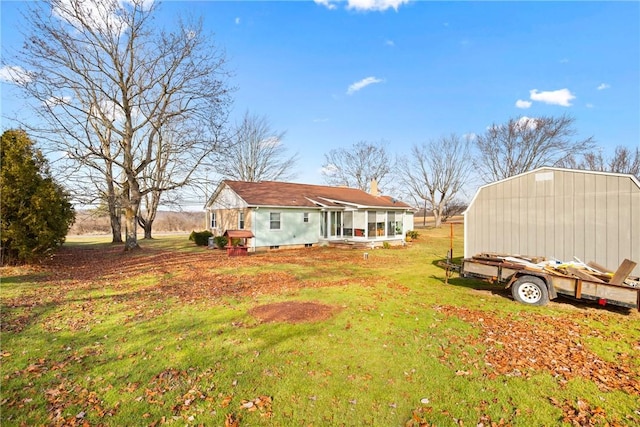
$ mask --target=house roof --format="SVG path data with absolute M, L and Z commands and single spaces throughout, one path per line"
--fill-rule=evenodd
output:
M 402 209 L 410 209 L 411 207 L 405 203 L 388 196 L 374 196 L 359 189 L 349 188 L 270 181 L 253 182 L 224 180 L 223 184 L 230 188 L 250 206 L 306 207 L 317 207 L 321 206 L 332 207 L 341 207 L 345 205 L 353 205 L 359 207 L 378 207 Z

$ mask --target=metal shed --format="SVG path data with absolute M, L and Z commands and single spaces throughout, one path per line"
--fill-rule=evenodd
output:
M 593 261 L 614 271 L 626 257 L 640 263 L 640 181 L 633 175 L 544 167 L 480 187 L 464 214 L 464 253 L 465 259 L 481 252 L 487 252 L 555 258 L 564 261 L 572 261 L 575 257 L 585 262 Z M 640 276 L 640 265 L 631 274 Z

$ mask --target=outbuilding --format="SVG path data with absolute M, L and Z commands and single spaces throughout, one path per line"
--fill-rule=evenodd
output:
M 464 214 L 464 258 L 487 252 L 528 256 L 542 256 L 567 262 L 576 258 L 584 262 L 592 261 L 613 271 L 627 258 L 640 263 L 640 182 L 634 175 L 544 167 L 480 187 Z M 636 276 L 640 275 L 640 265 L 631 273 Z

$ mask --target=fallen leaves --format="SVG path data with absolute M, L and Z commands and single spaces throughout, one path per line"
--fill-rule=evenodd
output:
M 592 408 L 590 404 L 584 400 L 578 399 L 574 402 L 565 399 L 565 400 L 561 402 L 554 398 L 549 398 L 550 402 L 555 406 L 561 409 L 563 413 L 562 421 L 577 426 L 583 426 L 606 425 L 612 427 L 621 427 L 622 424 L 608 421 L 604 410 L 600 407 Z
M 180 252 L 148 248 L 139 252 L 123 252 L 120 246 L 94 248 L 63 246 L 52 259 L 39 267 L 37 273 L 25 279 L 43 285 L 13 298 L 2 298 L 3 321 L 0 325 L 2 332 L 18 333 L 39 320 L 45 308 L 64 306 L 65 310 L 50 312 L 42 321 L 44 328 L 51 332 L 88 330 L 107 313 L 97 311 L 91 298 L 76 299 L 79 292 L 109 289 L 110 294 L 107 306 L 101 309 L 132 312 L 126 322 L 142 321 L 164 314 L 160 300 L 177 298 L 182 304 L 208 303 L 220 301 L 229 296 L 244 297 L 289 292 L 304 288 L 351 285 L 354 281 L 348 277 L 349 267 L 363 262 L 354 253 L 352 257 L 344 256 L 347 252 L 319 248 L 283 251 L 242 257 L 228 257 L 224 251 Z M 312 278 L 301 279 L 286 271 L 272 271 L 263 273 L 245 274 L 233 273 L 242 267 L 257 267 L 266 264 L 288 264 L 304 267 L 313 266 L 317 271 Z M 139 276 L 149 277 L 148 284 L 131 286 L 131 280 Z M 319 265 L 333 266 L 323 272 Z M 358 279 L 358 285 L 366 285 L 362 279 Z M 336 276 L 336 270 L 345 274 Z
M 267 418 L 271 418 L 273 414 L 272 409 L 272 397 L 263 395 L 250 400 L 241 400 L 241 409 L 251 412 L 259 411 L 261 417 Z
M 485 347 L 483 374 L 492 379 L 499 375 L 529 377 L 538 371 L 546 371 L 558 379 L 562 384 L 571 379 L 579 377 L 592 381 L 603 391 L 622 390 L 630 394 L 640 395 L 640 373 L 631 363 L 629 355 L 620 354 L 616 363 L 607 362 L 588 349 L 582 342 L 582 338 L 590 333 L 589 329 L 574 321 L 537 314 L 531 314 L 522 320 L 515 315 L 501 317 L 488 313 L 461 307 L 441 306 L 437 309 L 449 316 L 455 316 L 477 327 L 480 331 L 480 337 L 465 337 L 464 344 L 478 348 Z M 480 365 L 467 353 L 461 352 L 454 357 L 463 358 L 462 363 Z M 472 371 L 458 370 L 455 375 L 469 375 Z M 451 353 L 446 349 L 444 358 L 450 357 Z
M 69 381 L 63 381 L 52 387 L 44 391 L 44 395 L 47 402 L 50 422 L 55 426 L 82 426 L 89 425 L 85 418 L 90 416 L 94 418 L 103 418 L 107 416 L 113 416 L 117 411 L 120 404 L 119 402 L 110 408 L 106 408 L 104 403 L 95 391 L 82 387 Z M 72 407 L 79 407 L 83 408 L 74 415 L 68 413 L 68 409 Z

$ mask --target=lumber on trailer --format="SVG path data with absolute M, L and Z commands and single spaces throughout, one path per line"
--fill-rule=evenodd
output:
M 593 261 L 590 261 L 586 264 L 589 266 L 599 271 L 604 274 L 611 274 L 611 276 L 614 272 L 607 268 Z
M 633 270 L 636 267 L 637 263 L 626 258 L 617 269 L 609 283 L 615 285 L 621 285 Z
M 583 280 L 585 280 L 598 283 L 606 283 L 606 282 L 588 273 L 587 271 L 583 270 L 573 267 L 567 267 L 566 270 L 570 273 Z

